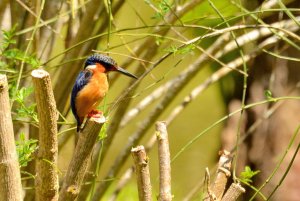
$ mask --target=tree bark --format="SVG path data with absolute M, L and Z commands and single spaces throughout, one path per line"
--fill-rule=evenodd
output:
M 82 132 L 79 133 L 79 138 L 72 158 L 67 172 L 64 181 L 62 188 L 60 192 L 59 199 L 61 201 L 72 201 L 76 199 L 81 189 L 81 185 L 83 181 L 85 173 L 89 165 L 89 161 L 91 160 L 91 156 L 93 148 L 97 139 L 99 132 L 105 122 L 105 117 L 99 118 L 93 118 L 88 121 L 85 126 Z
M 152 199 L 152 189 L 150 179 L 149 164 L 149 160 L 147 156 L 145 151 L 144 146 L 138 146 L 134 148 L 133 147 L 131 151 L 135 166 L 137 179 L 137 183 L 139 196 L 139 201 L 151 201 Z
M 171 186 L 171 163 L 170 156 L 169 143 L 167 130 L 165 122 L 157 122 L 156 125 L 156 130 L 158 145 L 159 165 L 159 193 L 158 200 L 161 201 L 171 201 L 172 199 Z
M 37 109 L 39 122 L 39 143 L 38 156 L 36 166 L 36 179 L 35 183 L 36 189 L 36 200 L 44 201 L 51 200 L 51 201 L 58 200 L 58 191 L 59 187 L 57 169 L 57 159 L 58 155 L 57 136 L 57 114 L 56 105 L 51 84 L 50 75 L 46 71 L 42 70 L 35 70 L 31 73 L 33 82 L 35 89 L 35 97 L 37 105 Z
M 8 89 L 8 85 L 6 76 L 0 74 L 0 201 L 8 201 L 6 200 L 21 201 L 22 199 L 22 190 L 20 172 L 17 153 L 16 152 L 16 148 L 14 138 L 14 134 L 12 121 L 9 100 Z
M 239 184 L 233 183 L 231 185 L 225 194 L 221 201 L 234 201 L 238 200 L 239 196 L 243 193 L 245 193 L 245 189 Z

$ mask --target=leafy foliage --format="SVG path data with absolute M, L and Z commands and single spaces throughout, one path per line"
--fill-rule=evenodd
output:
M 154 1 L 154 2 L 157 8 L 157 12 L 155 12 L 154 17 L 153 15 L 152 19 L 163 19 L 164 16 L 169 12 L 171 7 L 167 1 L 165 0 L 158 0 Z M 149 0 L 145 0 L 145 1 L 147 4 L 151 4 L 153 3 Z
M 14 47 L 12 46 L 16 44 L 15 36 L 16 38 L 16 31 L 15 31 L 17 26 L 14 26 L 12 29 L 8 30 L 2 30 L 2 34 L 3 40 L 0 45 L 0 55 L 1 59 L 0 66 L 0 72 L 8 73 L 12 73 L 14 74 L 18 72 L 15 68 L 16 64 L 17 65 L 21 62 L 23 62 L 28 65 L 35 69 L 39 67 L 41 63 L 37 57 L 33 54 L 29 55 L 26 55 L 24 51 Z
M 37 114 L 35 110 L 36 104 L 34 103 L 31 104 L 27 106 L 26 107 L 25 100 L 33 91 L 33 89 L 32 87 L 28 87 L 26 88 L 24 87 L 22 88 L 16 92 L 15 100 L 19 103 L 19 107 L 17 109 L 17 117 L 20 117 L 32 119 L 36 122 L 38 122 Z
M 272 100 L 273 98 L 272 92 L 270 90 L 266 90 L 264 94 L 266 95 L 264 96 L 268 99 L 266 100 Z
M 259 170 L 255 171 L 250 168 L 249 166 L 245 166 L 245 168 L 243 172 L 241 172 L 240 176 L 240 180 L 244 183 L 248 184 L 252 183 L 252 178 L 260 172 Z
M 20 167 L 26 167 L 29 161 L 33 160 L 33 153 L 36 151 L 37 147 L 37 140 L 32 139 L 26 140 L 25 137 L 24 133 L 21 133 L 18 141 L 16 141 L 16 148 L 18 156 Z

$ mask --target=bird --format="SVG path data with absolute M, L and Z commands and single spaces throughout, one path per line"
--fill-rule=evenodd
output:
M 71 109 L 74 116 L 77 122 L 77 132 L 79 132 L 82 124 L 85 118 L 98 117 L 103 114 L 101 111 L 97 110 L 97 106 L 101 103 L 109 89 L 108 74 L 109 72 L 116 71 L 134 79 L 138 79 L 139 78 L 124 69 L 118 66 L 114 59 L 109 56 L 102 54 L 93 54 L 87 58 L 84 64 L 84 70 L 80 71 L 75 81 L 71 94 Z

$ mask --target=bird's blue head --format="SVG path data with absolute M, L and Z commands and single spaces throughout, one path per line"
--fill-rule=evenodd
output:
M 117 63 L 110 57 L 106 55 L 100 54 L 94 54 L 90 56 L 89 56 L 85 62 L 84 67 L 85 68 L 87 68 L 93 66 L 97 66 L 97 64 L 99 64 L 105 68 L 105 72 L 113 71 L 117 71 L 125 75 L 133 78 L 138 79 L 136 76 L 130 73 L 117 65 Z
M 98 63 L 102 65 L 106 68 L 117 66 L 118 66 L 116 62 L 110 57 L 106 55 L 100 54 L 94 54 L 90 56 L 89 56 L 86 61 L 84 67 L 85 68 L 90 65 L 96 65 Z

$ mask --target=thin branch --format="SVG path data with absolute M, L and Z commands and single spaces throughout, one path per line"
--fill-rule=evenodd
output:
M 156 89 L 150 94 L 148 95 L 140 102 L 133 108 L 128 111 L 124 116 L 120 124 L 120 128 L 124 127 L 125 126 L 144 109 L 153 102 L 162 96 L 162 94 L 166 92 L 168 90 L 172 83 L 171 82 L 167 82 L 167 83 L 161 86 L 160 86 Z
M 171 186 L 171 165 L 169 145 L 168 136 L 166 125 L 166 122 L 157 122 L 156 125 L 156 133 L 158 144 L 159 164 L 159 180 L 160 178 L 159 187 L 159 193 L 158 200 L 161 201 L 171 201 L 172 199 Z
M 208 197 L 204 200 L 211 201 L 217 200 L 217 198 L 212 191 L 210 185 L 211 185 L 210 182 L 211 179 L 209 170 L 206 166 L 205 173 L 205 180 L 207 184 L 206 183 L 207 187 L 207 191 Z
M 110 201 L 114 201 L 115 200 L 122 189 L 130 180 L 131 176 L 132 178 L 134 167 L 132 166 L 130 167 L 129 167 L 121 177 L 121 179 L 119 181 L 115 190 L 112 194 Z M 154 133 L 148 142 L 145 147 L 146 152 L 150 151 L 155 144 L 156 142 L 156 136 Z
M 281 36 L 281 37 L 283 36 L 279 33 L 283 32 L 280 30 L 289 30 L 293 31 L 297 27 L 293 20 L 281 20 L 283 21 L 276 22 L 269 25 L 264 25 L 267 27 L 262 27 L 258 25 L 256 26 L 261 28 L 259 28 L 249 32 L 238 37 L 234 40 L 232 40 L 228 43 L 214 55 L 215 57 L 219 58 L 224 55 L 236 49 L 238 44 L 239 47 L 243 46 L 251 42 L 257 41 L 258 39 L 263 38 L 270 35 L 274 32 L 272 29 L 280 29 L 277 34 Z M 296 19 L 300 20 L 300 16 Z M 231 28 L 232 27 L 228 28 L 231 29 Z
M 240 46 L 244 46 L 248 43 L 252 42 L 269 35 L 272 33 L 270 27 L 283 28 L 287 29 L 291 31 L 294 31 L 298 29 L 294 22 L 291 20 L 285 20 L 271 24 L 269 27 L 263 27 L 252 31 L 241 36 L 236 38 L 236 40 Z M 145 98 L 127 113 L 121 123 L 121 127 L 123 127 L 127 124 L 131 122 L 139 113 L 149 105 L 159 98 L 167 91 L 169 87 L 173 85 L 177 78 L 174 78 L 156 89 L 149 95 Z M 212 55 L 214 58 L 218 59 L 224 55 L 236 49 L 237 47 L 236 42 L 233 40 L 229 42 L 222 48 L 220 43 L 224 43 L 224 39 L 228 38 L 228 32 L 225 32 L 222 36 L 221 35 L 217 41 L 205 53 L 208 57 L 211 53 L 210 49 L 219 48 L 219 51 Z M 190 69 L 186 69 L 176 77 L 182 77 L 189 72 Z M 233 68 L 228 64 L 224 67 Z M 279 34 L 282 35 L 283 33 L 279 31 Z M 223 29 L 228 31 L 231 29 Z
M 224 196 L 221 201 L 236 201 L 242 193 L 245 193 L 245 190 L 239 183 L 235 184 L 237 183 L 232 183 L 228 190 L 226 192 Z
M 135 166 L 137 179 L 137 183 L 139 196 L 139 201 L 151 201 L 152 199 L 152 189 L 150 179 L 149 164 L 149 160 L 144 148 L 144 146 L 137 146 L 136 148 L 132 148 L 131 151 Z
M 268 197 L 268 200 L 272 199 L 271 198 L 278 189 L 282 184 L 284 180 L 288 174 L 294 162 L 298 152 L 300 148 L 300 143 L 299 143 L 292 157 L 292 158 L 289 163 L 288 166 L 285 171 L 279 182 L 276 186 L 272 191 Z
M 71 201 L 75 200 L 79 193 L 81 188 L 85 173 L 88 168 L 92 152 L 99 133 L 102 127 L 105 122 L 105 116 L 100 118 L 91 118 L 86 124 L 82 132 L 79 133 L 79 138 L 72 158 L 67 172 L 64 181 L 62 188 L 60 191 L 59 200 L 62 201 Z
M 232 158 L 230 155 L 230 152 L 229 152 L 225 150 L 220 153 L 221 154 L 218 165 L 217 174 L 213 185 L 211 189 L 212 192 L 217 199 L 217 200 L 221 200 L 222 197 L 225 191 L 225 189 L 227 182 L 231 175 L 230 168 L 231 168 Z M 206 199 L 204 200 L 208 200 L 210 199 Z
M 57 117 L 56 105 L 54 97 L 51 83 L 50 76 L 47 71 L 41 70 L 35 70 L 31 72 L 33 83 L 35 90 L 35 97 L 37 105 L 37 109 L 39 122 L 39 143 L 38 156 L 36 168 L 37 174 L 35 183 L 36 187 L 36 199 L 44 201 L 49 200 L 58 200 L 58 192 L 59 186 L 58 182 L 57 165 L 58 152 L 57 139 Z
M 5 75 L 0 74 L 0 187 L 0 200 L 3 201 L 9 200 L 22 201 L 22 190 L 20 172 L 17 153 L 16 152 L 16 148 L 14 138 L 14 134 L 10 108 L 7 79 Z

